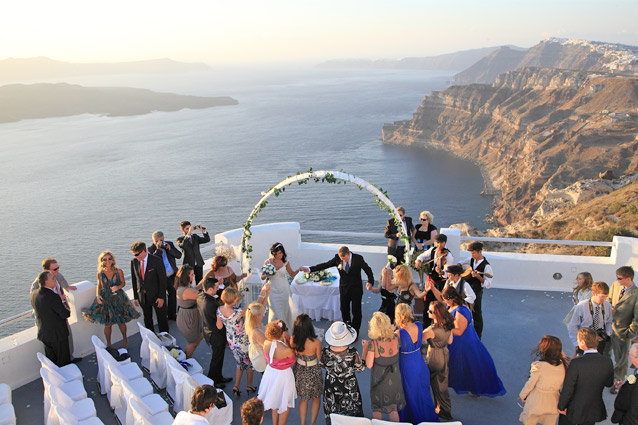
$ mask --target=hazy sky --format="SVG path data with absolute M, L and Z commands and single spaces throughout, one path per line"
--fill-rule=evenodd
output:
M 318 61 L 335 58 L 398 58 L 408 56 L 426 56 L 473 48 L 507 44 L 529 47 L 550 36 L 588 39 L 638 45 L 638 1 L 542 0 L 527 1 L 473 0 L 408 1 L 404 0 L 323 0 L 319 1 L 293 0 L 224 0 L 165 1 L 161 0 L 113 0 L 106 2 L 87 0 L 16 0 L 5 2 L 0 10 L 0 58 L 46 56 L 56 59 L 77 62 L 125 61 L 168 57 L 175 60 L 204 62 L 215 64 L 292 61 Z

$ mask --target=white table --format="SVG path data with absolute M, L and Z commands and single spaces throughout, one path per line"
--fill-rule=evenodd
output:
M 337 267 L 333 267 L 325 270 L 330 272 L 336 279 L 332 281 L 332 285 L 328 286 L 323 286 L 316 282 L 308 281 L 302 284 L 297 284 L 297 279 L 303 276 L 304 272 L 300 272 L 296 275 L 291 284 L 291 296 L 293 304 L 299 309 L 299 313 L 307 313 L 312 320 L 327 319 L 333 321 L 342 319 L 340 308 L 339 277 L 339 273 Z

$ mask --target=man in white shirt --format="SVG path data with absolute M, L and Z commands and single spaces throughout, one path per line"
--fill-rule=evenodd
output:
M 575 307 L 573 315 L 569 325 L 569 335 L 576 349 L 576 354 L 582 354 L 582 350 L 578 347 L 577 335 L 580 328 L 591 328 L 598 334 L 599 343 L 597 348 L 599 353 L 603 354 L 606 344 L 610 339 L 612 332 L 612 307 L 610 303 L 606 301 L 609 293 L 609 286 L 604 282 L 595 282 L 592 286 L 592 295 L 591 299 L 582 301 Z
M 482 305 L 482 301 L 483 289 L 489 289 L 492 283 L 493 271 L 491 266 L 482 254 L 483 244 L 479 242 L 473 242 L 468 246 L 471 256 L 463 260 L 458 264 L 462 265 L 466 264 L 470 266 L 471 274 L 465 278 L 476 295 L 476 299 L 472 310 L 474 325 L 475 329 L 480 340 L 483 328 Z

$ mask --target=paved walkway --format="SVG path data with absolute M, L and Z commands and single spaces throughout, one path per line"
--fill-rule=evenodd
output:
M 562 320 L 571 307 L 570 295 L 563 293 L 490 289 L 483 296 L 485 328 L 483 334 L 483 342 L 493 357 L 500 377 L 507 391 L 505 396 L 494 398 L 476 398 L 466 395 L 457 395 L 451 390 L 453 417 L 466 425 L 506 425 L 519 423 L 518 418 L 522 410 L 517 403 L 518 394 L 527 379 L 532 358 L 530 352 L 543 334 L 553 334 L 564 342 L 564 351 L 569 355 L 574 351 Z M 19 424 L 29 425 L 43 423 L 42 386 L 41 381 L 37 380 L 14 391 L 13 398 Z M 88 393 L 95 401 L 99 416 L 107 425 L 116 423 L 105 396 L 99 394 L 95 379 L 97 365 L 94 354 L 85 358 L 79 365 L 85 376 L 84 383 Z M 369 392 L 370 372 L 366 371 L 357 375 L 363 396 L 365 416 L 371 417 Z M 365 322 L 380 305 L 380 296 L 366 292 L 364 296 L 363 314 Z M 207 369 L 211 353 L 208 346 L 203 341 L 195 352 L 196 359 Z M 241 424 L 239 408 L 247 398 L 243 377 L 241 398 L 234 399 L 234 424 Z M 224 376 L 234 377 L 235 362 L 229 350 L 225 356 Z M 129 339 L 130 352 L 134 360 L 139 363 L 139 334 Z M 606 390 L 604 396 L 609 418 L 613 410 L 613 396 Z M 288 423 L 292 425 L 300 424 L 299 412 L 296 407 L 290 413 Z M 183 342 L 174 322 L 170 322 L 172 334 Z M 330 323 L 324 321 L 315 323 L 318 328 L 327 329 Z M 263 424 L 271 424 L 271 413 L 266 411 Z M 367 322 L 362 327 L 362 338 L 367 338 Z M 317 423 L 321 425 L 326 423 L 321 410 Z M 361 352 L 361 344 L 357 343 L 356 347 Z M 256 374 L 256 387 L 260 381 Z M 226 391 L 231 394 L 231 384 Z M 608 420 L 602 424 L 612 423 Z

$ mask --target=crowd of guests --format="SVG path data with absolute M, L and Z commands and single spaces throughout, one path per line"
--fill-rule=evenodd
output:
M 309 267 L 292 268 L 282 243 L 273 243 L 264 266 L 264 284 L 256 302 L 245 305 L 237 283 L 247 275 L 236 275 L 223 255 L 214 257 L 211 269 L 204 275 L 199 245 L 211 240 L 204 227 L 181 222 L 182 235 L 174 246 L 159 230 L 152 235 L 153 245 L 147 249 L 145 242 L 132 243 L 131 277 L 134 297 L 131 301 L 124 292 L 124 275 L 110 250 L 98 256 L 96 300 L 83 314 L 87 321 L 103 325 L 107 345 L 111 345 L 112 325 L 117 324 L 127 347 L 126 323 L 141 316 L 134 306 L 141 307 L 146 328 L 155 330 L 152 317 L 155 313 L 160 333 L 168 331 L 168 320 L 174 320 L 186 342 L 185 355 L 190 359 L 203 339 L 212 349 L 208 375 L 221 390 L 234 378 L 222 376 L 225 348 L 229 346 L 236 364 L 232 395 L 241 398 L 244 372 L 246 395 L 256 394 L 254 405 L 246 411 L 272 410 L 273 425 L 284 425 L 298 398 L 301 423 L 315 424 L 322 405 L 328 425 L 331 413 L 363 417 L 363 401 L 356 374 L 370 368 L 370 396 L 373 417 L 415 423 L 453 419 L 449 387 L 459 394 L 494 397 L 506 394 L 492 357 L 482 342 L 482 292 L 490 287 L 494 273 L 478 241 L 469 245 L 470 258 L 456 262 L 446 246 L 447 236 L 437 233 L 431 212 L 423 211 L 416 226 L 399 206 L 400 218 L 409 234 L 407 244 L 393 218 L 387 222 L 388 253 L 398 260 L 381 271 L 378 288 L 366 259 L 343 246 L 331 260 Z M 626 377 L 628 361 L 638 364 L 638 345 L 629 346 L 638 332 L 638 291 L 633 283 L 633 268 L 620 266 L 611 289 L 605 282 L 594 282 L 590 273 L 579 273 L 574 291 L 574 307 L 564 320 L 575 348 L 573 357 L 564 356 L 561 340 L 548 334 L 537 345 L 529 379 L 518 396 L 525 405 L 519 420 L 525 424 L 554 424 L 560 413 L 560 424 L 592 424 L 607 417 L 601 394 L 605 385 L 618 394 L 614 416 L 625 425 L 638 418 L 638 392 L 633 390 L 635 378 Z M 61 366 L 73 361 L 65 292 L 74 289 L 65 282 L 54 259 L 48 258 L 32 287 L 32 303 L 46 355 Z M 317 271 L 337 266 L 339 272 L 341 321 L 334 321 L 321 342 L 308 314 L 293 316 L 288 277 L 303 271 Z M 381 308 L 370 318 L 367 338 L 361 341 L 362 353 L 353 346 L 360 338 L 362 288 L 382 295 Z M 194 423 L 211 408 L 214 388 L 203 388 L 194 394 L 191 411 L 179 413 L 175 423 Z M 402 264 L 411 242 L 418 252 L 411 264 Z M 424 310 L 422 323 L 413 317 L 418 302 Z M 178 268 L 175 260 L 184 257 L 183 265 Z M 255 370 L 262 376 L 256 386 Z M 413 281 L 413 270 L 421 282 Z M 421 347 L 428 347 L 425 359 Z

